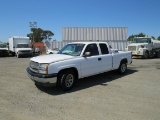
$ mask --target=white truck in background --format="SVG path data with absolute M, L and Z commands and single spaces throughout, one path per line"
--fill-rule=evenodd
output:
M 6 44 L 2 43 L 0 43 L 0 56 L 4 56 L 5 57 L 9 56 L 8 47 Z
M 134 38 L 131 43 L 131 44 L 128 45 L 126 49 L 126 51 L 130 51 L 132 52 L 132 56 L 140 56 L 146 59 L 150 57 L 155 57 L 160 58 L 160 41 L 156 40 L 151 39 L 153 38 L 147 37 L 136 37 L 138 38 Z
M 13 36 L 14 37 L 10 37 L 9 40 L 9 52 L 14 56 L 15 55 L 19 58 L 21 56 L 32 56 L 33 54 L 33 52 L 31 48 L 30 47 L 30 41 L 29 37 L 25 37 Z
M 75 42 L 73 43 L 69 43 L 65 46 L 56 54 L 47 55 L 35 57 L 31 58 L 29 67 L 27 69 L 28 77 L 32 80 L 38 85 L 56 85 L 63 89 L 64 90 L 69 90 L 74 86 L 74 82 L 78 79 L 90 76 L 117 69 L 120 74 L 124 74 L 125 73 L 127 69 L 127 65 L 132 63 L 132 56 L 130 51 L 119 51 L 111 50 L 108 43 L 106 42 Z

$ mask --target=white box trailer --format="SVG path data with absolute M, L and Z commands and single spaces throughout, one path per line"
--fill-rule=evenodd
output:
M 18 57 L 26 55 L 27 56 L 32 56 L 33 54 L 33 52 L 31 48 L 30 47 L 30 41 L 29 37 L 24 37 L 16 36 L 12 36 L 14 37 L 10 37 L 9 40 L 9 51 L 12 55 L 16 55 Z

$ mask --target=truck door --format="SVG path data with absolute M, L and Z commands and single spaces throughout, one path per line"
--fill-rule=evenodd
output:
M 101 58 L 100 58 L 98 49 L 97 44 L 89 44 L 86 48 L 83 54 L 85 54 L 85 52 L 90 52 L 90 56 L 84 57 L 83 56 L 83 60 L 81 62 L 81 73 L 82 77 L 84 77 L 96 74 L 101 73 L 102 68 L 101 64 L 102 64 Z
M 104 72 L 112 70 L 112 62 L 113 64 L 112 59 L 112 54 L 109 54 L 109 51 L 107 45 L 104 43 L 100 43 L 99 46 L 101 50 L 101 55 L 100 55 L 102 63 L 102 72 Z
M 152 50 L 153 46 L 153 41 L 152 43 L 151 39 L 148 39 L 148 43 L 147 48 L 150 50 L 148 51 Z

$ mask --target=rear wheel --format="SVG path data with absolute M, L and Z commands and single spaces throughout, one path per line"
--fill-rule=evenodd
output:
M 124 74 L 125 73 L 127 69 L 127 65 L 125 61 L 122 61 L 120 64 L 119 68 L 118 69 L 118 73 L 120 74 Z
M 58 86 L 65 91 L 67 91 L 73 88 L 75 80 L 76 79 L 75 74 L 73 70 L 67 70 L 62 72 L 61 72 L 58 77 Z

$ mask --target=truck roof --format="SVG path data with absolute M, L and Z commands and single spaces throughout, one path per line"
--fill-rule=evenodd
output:
M 77 43 L 78 44 L 85 44 L 98 43 L 108 43 L 106 42 L 96 42 L 92 41 L 94 42 L 91 41 L 89 42 L 70 42 L 69 44 Z

